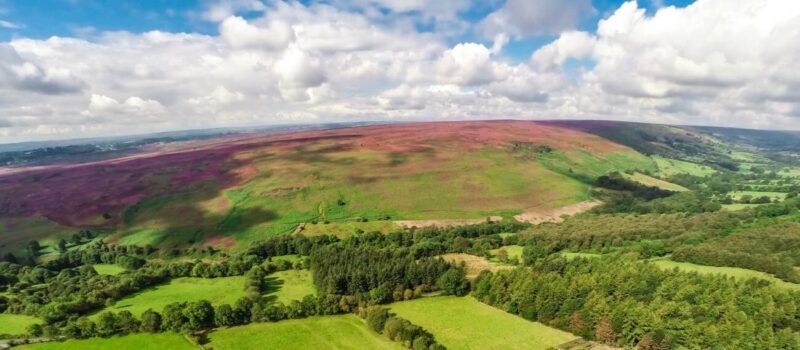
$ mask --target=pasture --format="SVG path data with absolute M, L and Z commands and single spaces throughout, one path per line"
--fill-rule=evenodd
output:
M 437 340 L 451 350 L 467 350 L 472 349 L 503 350 L 507 349 L 544 350 L 575 339 L 574 335 L 544 325 L 536 322 L 532 322 L 482 303 L 471 297 L 447 297 L 431 297 L 394 303 L 389 306 L 392 311 L 431 332 Z
M 686 174 L 703 177 L 711 175 L 716 172 L 713 168 L 703 165 L 695 163 L 673 159 L 669 159 L 654 155 L 651 157 L 657 164 L 659 174 L 662 176 L 667 177 L 678 174 Z
M 678 269 L 682 271 L 693 272 L 704 274 L 721 274 L 739 279 L 744 279 L 757 278 L 767 280 L 773 283 L 778 287 L 787 289 L 800 290 L 800 284 L 797 284 L 784 281 L 764 272 L 741 268 L 729 267 L 722 267 L 701 265 L 685 262 L 678 262 L 662 258 L 660 259 L 653 259 L 649 261 L 662 269 Z
M 622 173 L 624 177 L 628 179 L 639 183 L 647 186 L 651 186 L 659 188 L 665 190 L 677 192 L 689 191 L 689 189 L 679 185 L 656 178 L 637 172 L 632 175 Z
M 126 271 L 126 269 L 117 265 L 113 264 L 96 264 L 92 266 L 98 274 L 105 275 L 117 275 Z
M 732 191 L 727 194 L 735 200 L 740 200 L 744 196 L 749 196 L 752 198 L 756 198 L 764 196 L 770 197 L 769 198 L 774 201 L 779 201 L 784 200 L 787 194 L 782 192 L 753 191 Z
M 312 317 L 304 319 L 283 321 L 272 323 L 261 323 L 229 328 L 219 329 L 209 334 L 210 343 L 206 347 L 218 350 L 258 349 L 268 350 L 273 349 L 337 349 L 344 350 L 348 349 L 357 350 L 365 349 L 378 350 L 401 350 L 402 346 L 370 330 L 363 321 L 356 316 L 351 314 L 344 315 Z
M 286 304 L 294 300 L 301 300 L 307 295 L 312 295 L 316 293 L 311 273 L 307 270 L 288 270 L 272 273 L 266 277 L 267 286 L 265 291 L 266 297 L 271 301 L 277 301 Z
M 130 311 L 134 316 L 138 317 L 149 308 L 160 313 L 166 305 L 175 302 L 190 302 L 205 299 L 216 305 L 227 303 L 232 304 L 244 295 L 244 277 L 240 276 L 227 277 L 207 279 L 203 278 L 176 278 L 165 284 L 154 287 L 116 301 L 113 306 L 107 307 L 103 311 L 119 312 L 123 310 Z M 91 317 L 97 317 L 100 313 L 96 313 Z
M 569 260 L 572 260 L 578 258 L 597 258 L 602 256 L 602 254 L 591 253 L 571 252 L 560 252 L 559 254 L 565 258 Z
M 478 276 L 481 271 L 487 270 L 493 272 L 505 269 L 510 269 L 514 267 L 509 265 L 504 265 L 490 261 L 483 257 L 462 253 L 452 253 L 441 255 L 441 258 L 450 263 L 455 265 L 464 264 L 466 271 L 466 277 L 472 279 Z
M 489 260 L 495 262 L 500 262 L 497 258 L 497 254 L 501 249 L 505 250 L 507 255 L 508 259 L 522 259 L 522 254 L 524 247 L 519 245 L 510 245 L 508 246 L 504 246 L 500 248 L 490 250 L 490 253 L 494 256 Z
M 43 323 L 40 319 L 31 316 L 15 314 L 0 313 L 0 334 L 21 335 L 27 333 L 27 327 L 34 324 Z
M 72 339 L 61 342 L 52 342 L 37 344 L 26 345 L 13 348 L 21 350 L 74 350 L 78 349 L 83 350 L 158 350 L 196 350 L 198 347 L 191 342 L 182 335 L 175 333 L 162 333 L 156 334 L 142 333 L 108 338 Z

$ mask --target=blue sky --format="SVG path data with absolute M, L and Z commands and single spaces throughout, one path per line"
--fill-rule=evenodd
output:
M 129 134 L 214 127 L 377 120 L 404 121 L 486 119 L 604 119 L 680 124 L 800 129 L 800 74 L 800 39 L 800 1 L 794 0 L 325 0 L 113 0 L 0 0 L 0 143 Z
M 43 39 L 53 36 L 71 37 L 73 36 L 84 37 L 104 31 L 124 31 L 139 33 L 155 30 L 173 32 L 193 32 L 214 35 L 218 34 L 217 25 L 204 19 L 201 14 L 210 1 L 202 0 L 136 0 L 30 0 L 24 1 L 0 0 L 0 19 L 13 23 L 20 28 L 0 28 L 0 40 L 8 40 L 20 37 Z M 530 38 L 519 38 L 510 42 L 503 52 L 516 61 L 527 59 L 535 49 L 555 39 L 557 34 L 548 34 Z M 623 0 L 592 0 L 595 12 L 584 16 L 578 26 L 580 30 L 595 31 L 598 20 L 609 15 L 622 4 Z M 502 6 L 505 1 L 484 1 L 473 3 L 469 9 L 459 14 L 461 18 L 474 24 Z M 660 6 L 685 6 L 695 0 L 640 0 L 640 5 L 653 12 Z M 453 43 L 460 41 L 486 41 L 472 32 L 449 39 Z M 246 18 L 258 14 L 251 12 L 238 13 Z M 314 1 L 300 1 L 308 4 Z

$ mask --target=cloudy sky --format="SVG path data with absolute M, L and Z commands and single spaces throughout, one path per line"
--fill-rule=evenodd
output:
M 178 1 L 156 0 L 0 0 L 0 143 L 139 133 L 180 129 L 336 121 L 392 120 L 529 119 L 602 119 L 800 130 L 800 1 L 794 0 L 510 0 L 311 0 L 307 1 L 213 0 Z

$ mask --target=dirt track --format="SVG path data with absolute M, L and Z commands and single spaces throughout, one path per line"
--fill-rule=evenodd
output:
M 518 215 L 514 216 L 515 219 L 522 222 L 527 222 L 535 224 L 546 222 L 562 222 L 563 220 L 562 215 L 572 215 L 589 210 L 603 203 L 597 200 L 590 200 L 559 208 L 547 210 L 530 210 Z

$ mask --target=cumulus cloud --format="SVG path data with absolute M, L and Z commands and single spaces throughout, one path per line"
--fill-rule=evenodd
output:
M 575 28 L 580 20 L 595 12 L 590 0 L 507 0 L 503 6 L 485 18 L 481 24 L 484 31 L 491 37 L 500 33 L 509 33 L 517 37 L 522 37 L 556 33 Z
M 481 44 L 473 43 L 461 43 L 446 51 L 436 63 L 437 73 L 441 81 L 465 85 L 479 85 L 488 83 L 503 78 L 503 72 L 491 58 L 491 51 Z
M 452 21 L 464 21 L 456 14 L 467 6 L 460 1 L 333 0 L 322 3 L 239 1 L 210 3 L 203 16 L 219 29 L 215 34 L 152 32 L 96 32 L 85 38 L 54 37 L 46 39 L 15 38 L 0 45 L 0 142 L 146 132 L 169 129 L 316 121 L 526 118 L 591 118 L 766 127 L 800 127 L 800 2 L 785 0 L 741 0 L 734 7 L 729 0 L 699 0 L 686 8 L 664 7 L 650 14 L 631 0 L 608 14 L 592 32 L 575 30 L 575 20 L 591 9 L 590 1 L 507 1 L 480 23 L 482 37 L 450 36 L 437 30 L 447 16 L 422 13 L 435 3 L 456 11 Z M 530 60 L 512 60 L 503 52 L 511 39 L 554 32 L 558 38 L 530 53 Z M 427 17 L 435 31 L 420 30 L 419 22 Z

